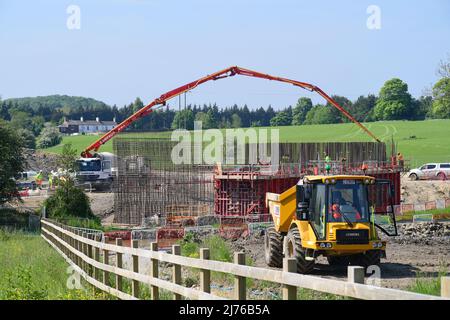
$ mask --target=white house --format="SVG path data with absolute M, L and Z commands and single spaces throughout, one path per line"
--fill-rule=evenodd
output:
M 60 132 L 64 134 L 83 133 L 100 133 L 107 132 L 113 129 L 117 124 L 115 118 L 111 121 L 101 121 L 97 116 L 95 120 L 86 120 L 86 122 L 82 116 L 79 120 L 68 120 L 64 119 L 64 123 L 58 126 Z

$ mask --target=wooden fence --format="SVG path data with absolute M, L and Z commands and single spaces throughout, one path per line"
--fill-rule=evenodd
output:
M 404 291 L 368 285 L 364 285 L 364 269 L 360 267 L 348 267 L 348 281 L 329 279 L 309 275 L 295 274 L 295 259 L 284 259 L 284 265 L 283 270 L 273 270 L 245 265 L 245 254 L 240 252 L 234 254 L 234 263 L 209 260 L 209 250 L 204 248 L 200 252 L 200 259 L 180 256 L 180 246 L 176 245 L 172 246 L 172 253 L 158 251 L 156 242 L 151 244 L 151 250 L 138 248 L 138 240 L 132 241 L 130 247 L 122 246 L 122 239 L 116 239 L 116 245 L 101 242 L 100 235 L 88 234 L 74 228 L 42 218 L 42 237 L 63 256 L 70 265 L 91 285 L 120 299 L 139 299 L 141 295 L 140 286 L 150 286 L 151 299 L 159 299 L 159 289 L 170 291 L 176 300 L 182 298 L 212 300 L 225 298 L 211 294 L 211 271 L 219 272 L 234 275 L 234 299 L 244 301 L 247 297 L 246 278 L 263 280 L 283 285 L 282 293 L 283 299 L 297 299 L 297 288 L 305 288 L 327 293 L 360 299 L 450 299 L 450 277 L 443 277 L 441 297 L 420 294 Z M 188 288 L 182 285 L 182 267 L 192 268 L 200 272 L 200 289 Z M 159 278 L 159 262 L 170 264 L 173 271 L 171 281 Z M 151 271 L 147 274 L 139 270 L 139 259 L 147 259 L 150 263 Z M 128 254 L 132 256 L 130 270 L 123 268 L 123 254 Z M 123 278 L 131 280 L 131 294 L 123 291 Z M 111 266 L 110 255 L 115 255 L 115 263 Z M 111 283 L 111 276 L 115 279 L 114 288 Z

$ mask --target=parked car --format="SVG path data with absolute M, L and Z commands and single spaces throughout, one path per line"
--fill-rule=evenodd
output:
M 419 168 L 413 169 L 408 172 L 408 176 L 411 180 L 428 179 L 433 179 L 446 180 L 450 175 L 450 163 L 429 163 L 425 164 Z

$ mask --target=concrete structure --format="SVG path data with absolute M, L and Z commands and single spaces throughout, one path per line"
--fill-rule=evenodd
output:
M 79 120 L 69 120 L 65 119 L 62 125 L 58 126 L 60 133 L 64 134 L 85 133 L 98 133 L 107 132 L 114 128 L 117 124 L 115 118 L 111 121 L 101 121 L 99 117 L 94 120 L 85 120 L 82 116 Z

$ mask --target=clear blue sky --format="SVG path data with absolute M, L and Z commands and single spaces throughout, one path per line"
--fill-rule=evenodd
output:
M 437 79 L 435 72 L 438 62 L 450 52 L 450 0 L 423 1 L 364 1 L 262 1 L 229 0 L 225 1 L 199 0 L 186 1 L 154 0 L 96 0 L 44 1 L 0 0 L 0 95 L 4 98 L 57 94 L 85 96 L 121 106 L 132 101 L 138 96 L 146 102 L 175 87 L 228 66 L 235 65 L 316 84 L 330 94 L 339 94 L 354 99 L 361 94 L 377 93 L 385 81 L 393 77 L 398 77 L 407 82 L 411 93 L 417 97 Z M 289 86 L 256 79 L 234 78 L 208 84 L 187 95 L 187 103 L 217 102 L 220 106 L 247 103 L 251 107 L 272 105 L 277 108 L 293 104 L 304 92 Z M 81 8 L 81 30 L 70 30 L 66 27 L 67 7 L 73 3 Z M 373 3 L 381 8 L 381 30 L 369 30 L 366 25 L 367 7 Z

